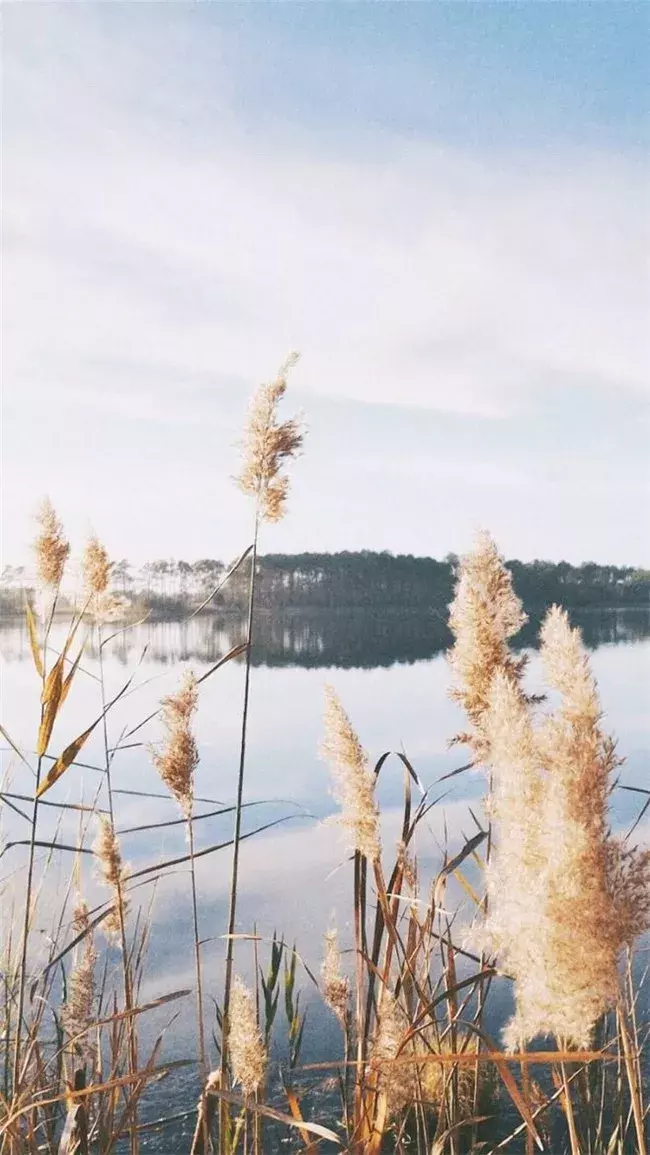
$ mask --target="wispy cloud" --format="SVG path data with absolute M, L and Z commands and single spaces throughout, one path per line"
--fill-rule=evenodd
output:
M 643 397 L 647 382 L 645 252 L 647 165 L 635 152 L 551 144 L 544 148 L 458 146 L 423 134 L 407 139 L 388 124 L 368 125 L 357 149 L 325 147 L 303 129 L 298 102 L 292 120 L 269 122 L 243 109 L 236 61 L 227 59 L 232 38 L 199 15 L 165 20 L 151 8 L 134 19 L 135 39 L 112 12 L 8 13 L 4 154 L 4 390 L 19 419 L 40 403 L 61 405 L 72 423 L 109 416 L 122 422 L 210 422 L 215 416 L 215 388 L 233 399 L 225 424 L 253 383 L 267 375 L 290 347 L 306 354 L 294 380 L 308 395 L 500 420 L 527 416 L 533 424 L 551 395 L 579 391 L 587 406 L 592 388 L 617 389 L 622 403 Z M 115 367 L 117 362 L 132 367 L 128 379 Z M 498 463 L 501 474 L 519 467 Z M 408 84 L 408 60 L 400 73 Z

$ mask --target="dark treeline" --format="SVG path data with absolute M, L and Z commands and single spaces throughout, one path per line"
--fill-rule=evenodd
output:
M 457 560 L 452 554 L 443 559 L 361 551 L 332 553 L 268 554 L 259 558 L 258 598 L 261 607 L 278 610 L 338 611 L 357 610 L 416 612 L 431 611 L 444 612 L 451 599 Z M 578 566 L 565 562 L 508 560 L 516 590 L 528 610 L 537 611 L 555 602 L 570 608 L 608 608 L 650 605 L 650 571 L 588 562 Z M 123 558 L 113 568 L 113 588 L 133 601 L 144 600 L 154 613 L 182 613 L 185 608 L 198 605 L 222 579 L 228 566 L 218 559 L 204 558 L 193 563 L 163 558 L 136 568 Z M 238 611 L 247 603 L 248 568 L 243 564 L 210 604 L 211 610 Z M 0 603 L 7 612 L 22 605 L 23 590 L 32 584 L 22 568 L 5 567 L 0 580 Z
M 404 611 L 443 610 L 451 600 L 457 559 L 452 556 L 440 561 L 430 558 L 363 551 L 331 554 L 267 555 L 260 559 L 258 591 L 261 605 L 328 610 L 389 608 Z M 513 575 L 515 588 L 528 609 L 539 610 L 555 602 L 574 608 L 650 605 L 650 571 L 588 563 L 579 566 L 541 561 L 527 563 L 510 559 L 507 564 Z M 245 574 L 241 576 L 230 594 L 239 601 L 244 592 Z

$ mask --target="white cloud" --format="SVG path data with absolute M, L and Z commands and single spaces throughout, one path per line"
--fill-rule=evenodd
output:
M 46 54 L 36 74 L 23 63 L 8 74 L 5 122 L 5 375 L 10 386 L 40 391 L 46 373 L 56 376 L 58 394 L 82 378 L 89 393 L 102 387 L 88 366 L 117 355 L 168 368 L 179 374 L 212 372 L 245 381 L 267 374 L 289 346 L 299 345 L 306 355 L 298 380 L 321 393 L 359 399 L 496 415 L 527 407 L 531 387 L 594 382 L 641 390 L 647 374 L 643 250 L 645 166 L 641 160 L 604 153 L 472 155 L 432 144 L 405 144 L 385 133 L 362 158 L 337 158 L 293 135 L 271 142 L 234 124 L 228 109 L 209 129 L 186 134 L 117 98 L 115 86 L 93 83 L 94 60 L 73 59 L 62 92 L 50 91 Z M 34 126 L 28 109 L 39 102 L 53 101 L 58 120 Z
M 73 529 L 87 508 L 121 542 L 127 486 L 135 487 L 148 536 L 141 549 L 162 551 L 173 519 L 180 551 L 201 551 L 202 531 L 182 515 L 190 488 L 214 493 L 227 542 L 236 539 L 240 506 L 215 477 L 233 473 L 231 453 L 247 393 L 294 346 L 304 353 L 294 381 L 312 394 L 474 416 L 530 419 L 530 462 L 489 444 L 489 431 L 471 447 L 450 445 L 424 468 L 425 445 L 417 455 L 376 430 L 377 465 L 348 461 L 345 485 L 355 485 L 356 514 L 328 471 L 328 509 L 314 518 L 316 488 L 323 496 L 323 475 L 311 458 L 301 463 L 303 492 L 294 498 L 302 545 L 415 549 L 419 514 L 412 479 L 417 468 L 424 513 L 440 479 L 453 494 L 453 509 L 437 513 L 438 549 L 460 548 L 476 520 L 492 525 L 510 552 L 594 554 L 601 549 L 628 555 L 639 535 L 608 517 L 611 546 L 604 541 L 601 511 L 591 527 L 580 493 L 564 500 L 577 477 L 605 486 L 612 509 L 626 501 L 617 449 L 605 459 L 576 428 L 580 452 L 555 466 L 548 443 L 535 458 L 535 418 L 561 400 L 570 422 L 589 389 L 610 391 L 638 406 L 647 378 L 645 250 L 647 167 L 635 154 L 560 148 L 482 152 L 394 134 L 385 126 L 365 127 L 355 154 L 348 139 L 309 137 L 296 108 L 293 124 L 235 113 L 235 88 L 245 85 L 214 26 L 205 46 L 193 21 L 158 22 L 141 10 L 127 37 L 110 7 L 11 13 L 5 43 L 3 412 L 17 432 L 6 438 L 3 480 L 9 494 L 7 539 L 20 543 L 28 509 L 47 486 Z M 533 488 L 541 501 L 545 470 L 557 473 L 570 525 L 561 526 L 549 500 L 546 526 L 524 501 Z M 33 412 L 65 440 L 66 458 L 37 453 L 48 469 L 34 467 L 27 434 Z M 390 498 L 413 516 L 389 526 L 386 513 L 386 457 L 391 456 Z M 215 451 L 189 458 L 193 425 L 211 431 Z M 98 470 L 78 497 L 78 473 L 86 469 L 91 437 Z M 176 463 L 175 482 L 150 478 L 171 452 Z M 112 488 L 104 480 L 121 453 L 129 463 Z M 292 548 L 286 529 L 279 527 L 277 548 Z M 608 459 L 616 471 L 616 485 L 601 472 Z M 507 487 L 523 512 L 502 501 Z M 171 447 L 164 429 L 182 434 Z M 590 451 L 598 469 L 582 468 Z

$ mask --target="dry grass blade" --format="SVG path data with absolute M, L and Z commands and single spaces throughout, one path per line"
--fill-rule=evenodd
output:
M 303 1120 L 299 1121 L 291 1116 L 270 1107 L 245 1098 L 232 1092 L 217 1089 L 209 1091 L 209 1094 L 230 1104 L 243 1108 L 251 1112 L 280 1122 L 292 1128 L 311 1133 L 340 1147 L 341 1142 L 338 1136 L 330 1129 L 320 1124 L 310 1122 Z
M 466 842 L 464 846 L 459 853 L 454 856 L 449 862 L 445 864 L 439 873 L 433 890 L 434 898 L 434 902 L 436 906 L 440 905 L 442 889 L 449 875 L 454 874 L 467 857 L 473 854 L 476 849 L 487 837 L 487 831 L 481 831 Z
M 40 785 L 36 793 L 38 799 L 51 788 L 73 762 L 88 738 L 110 710 L 125 693 L 135 677 L 135 670 L 122 688 L 106 706 L 92 724 L 67 747 L 49 770 Z M 146 652 L 146 646 L 139 661 L 141 662 Z
M 252 544 L 244 550 L 244 551 L 202 603 L 189 616 L 187 620 L 191 620 L 201 612 L 213 599 L 226 583 L 235 573 L 250 554 L 254 548 Z
M 190 861 L 193 855 L 189 854 L 166 860 L 161 863 L 151 865 L 125 875 L 125 882 L 131 881 L 136 878 L 155 872 L 165 870 L 173 866 L 183 864 Z M 298 817 L 304 817 L 304 815 L 289 815 L 258 827 L 240 836 L 241 842 L 255 835 Z M 194 859 L 206 856 L 233 844 L 233 839 L 194 851 Z
M 10 736 L 2 724 L 0 724 L 0 733 L 5 740 L 24 765 L 28 768 L 31 774 L 35 777 L 35 772 L 29 762 L 20 749 Z
M 195 1061 L 190 1059 L 180 1059 L 167 1062 L 153 1068 L 147 1067 L 130 1074 L 118 1076 L 86 1087 L 76 1092 L 78 1099 L 87 1099 L 106 1092 L 128 1087 L 134 1083 L 150 1080 L 167 1074 L 171 1071 L 192 1066 Z M 17 1121 L 36 1109 L 40 1110 L 65 1101 L 70 1092 L 64 1091 L 56 1095 L 48 1095 L 36 1098 L 12 1111 L 7 1111 L 7 1116 L 0 1126 L 0 1135 L 6 1134 Z
M 42 679 L 44 675 L 44 666 L 39 644 L 36 623 L 33 611 L 29 601 L 25 600 L 25 612 L 28 630 L 29 641 L 37 674 Z

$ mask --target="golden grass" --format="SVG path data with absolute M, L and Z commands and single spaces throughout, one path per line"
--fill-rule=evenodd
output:
M 36 767 L 11 739 L 21 775 L 33 770 L 27 865 L 17 932 L 10 917 L 3 922 L 2 1084 L 0 1138 L 2 1155 L 107 1153 L 125 1140 L 135 1155 L 148 1128 L 141 1111 L 148 1089 L 183 1064 L 194 1064 L 199 1106 L 185 1150 L 223 1155 L 275 1150 L 279 1133 L 292 1130 L 307 1151 L 320 1151 L 324 1140 L 356 1155 L 393 1151 L 459 1155 L 466 1151 L 569 1150 L 594 1155 L 645 1153 L 647 1120 L 642 1063 L 647 1034 L 632 979 L 631 948 L 650 920 L 650 858 L 612 837 L 607 823 L 612 774 L 619 760 L 601 725 L 601 709 L 587 654 L 560 609 L 551 611 L 542 630 L 542 656 L 548 686 L 560 699 L 553 712 L 522 692 L 523 663 L 508 647 L 524 616 L 498 549 L 486 535 L 462 563 L 450 621 L 456 640 L 450 655 L 454 695 L 465 710 L 469 729 L 460 736 L 486 771 L 489 824 L 443 852 L 435 878 L 421 878 L 415 846 L 427 844 L 426 819 L 433 802 L 405 755 L 382 756 L 373 768 L 335 691 L 327 690 L 324 747 L 351 847 L 351 940 L 342 947 L 336 930 L 327 931 L 320 981 L 283 939 L 235 934 L 255 590 L 258 523 L 282 516 L 287 489 L 280 467 L 298 451 L 303 437 L 295 421 L 278 423 L 276 409 L 285 392 L 287 367 L 257 395 L 248 426 L 241 486 L 256 499 L 255 542 L 244 554 L 251 562 L 248 638 L 199 680 L 190 674 L 155 714 L 127 729 L 125 740 L 159 717 L 163 739 L 150 747 L 153 761 L 186 821 L 190 854 L 130 872 L 121 859 L 111 772 L 116 751 L 108 742 L 107 719 L 116 700 L 106 700 L 103 672 L 104 637 L 95 617 L 100 656 L 99 711 L 91 725 L 60 756 L 50 754 L 54 725 L 75 687 L 84 652 L 85 606 L 71 621 L 64 652 L 49 666 L 51 617 L 27 609 L 28 632 L 41 694 Z M 204 681 L 242 651 L 247 657 L 235 823 L 228 922 L 208 933 L 227 936 L 226 982 L 216 1001 L 215 1048 L 206 1044 L 196 890 L 193 799 L 198 750 L 192 727 Z M 197 1014 L 197 1058 L 160 1062 L 161 1035 L 143 1059 L 135 1026 L 141 1015 L 191 993 L 180 990 L 145 1004 L 140 997 L 153 911 L 140 908 L 137 885 L 184 863 L 190 865 Z M 40 806 L 54 782 L 73 767 L 87 737 L 100 723 L 105 737 L 102 789 L 81 808 L 72 869 L 45 945 L 37 941 L 43 878 L 37 876 L 36 848 L 45 848 L 49 870 L 65 848 L 39 833 Z M 340 1026 L 340 1051 L 329 1062 L 300 1064 L 305 1019 L 296 985 L 299 969 Z M 54 603 L 70 550 L 61 525 L 50 504 L 41 512 L 36 554 L 41 579 Z M 404 777 L 402 823 L 395 845 L 382 845 L 375 783 L 395 763 Z M 502 1048 L 485 1031 L 486 1014 L 499 970 L 513 986 L 516 1009 Z M 110 560 L 95 538 L 85 554 L 85 592 L 97 599 L 109 594 Z M 110 896 L 92 911 L 78 896 L 78 861 L 92 853 Z M 457 912 L 448 908 L 451 880 L 458 882 L 473 922 L 472 938 L 457 929 Z M 276 1078 L 271 1055 L 283 1002 L 287 1054 L 282 1081 Z M 253 954 L 255 985 L 249 990 L 234 973 L 234 957 L 247 943 Z M 97 931 L 108 930 L 120 948 L 119 982 L 108 967 Z M 319 1119 L 309 1119 L 309 1106 L 327 1071 L 334 1072 Z M 185 1105 L 170 1102 L 169 1118 L 155 1123 L 163 1137 Z M 541 1066 L 540 1083 L 530 1079 L 531 1065 Z M 220 844 L 199 850 L 203 856 L 226 848 Z M 537 1037 L 545 1050 L 525 1049 Z M 479 880 L 465 876 L 470 862 Z

